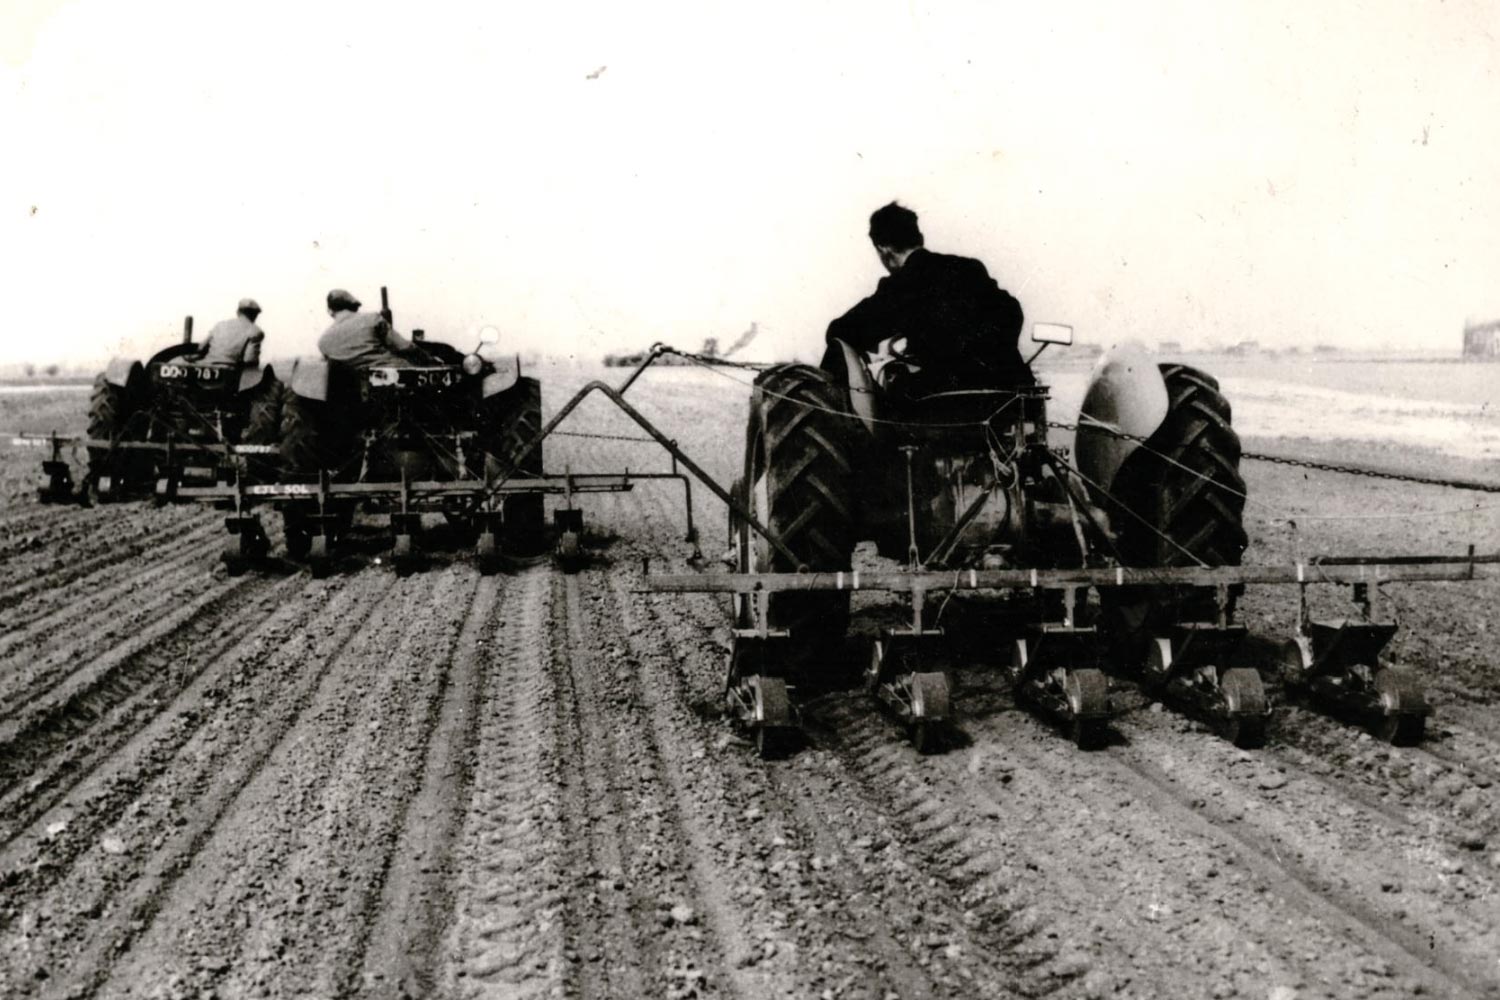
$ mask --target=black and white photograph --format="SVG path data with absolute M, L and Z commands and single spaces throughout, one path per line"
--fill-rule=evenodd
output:
M 0 998 L 36 1000 L 1500 1000 L 1500 7 L 1492 0 L 1190 3 L 1186 0 L 438 3 L 11 0 L 0 13 Z

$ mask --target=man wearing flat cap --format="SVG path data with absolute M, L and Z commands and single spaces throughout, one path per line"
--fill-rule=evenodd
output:
M 222 365 L 253 366 L 259 363 L 261 346 L 264 338 L 264 333 L 255 322 L 261 310 L 257 302 L 250 298 L 244 298 L 239 301 L 236 315 L 215 325 L 209 332 L 197 360 L 202 363 Z
M 889 273 L 879 281 L 876 291 L 828 325 L 823 367 L 836 375 L 843 374 L 844 362 L 839 340 L 870 353 L 883 343 L 892 343 L 913 373 L 903 385 L 903 393 L 914 399 L 926 394 L 958 389 L 1006 387 L 1033 382 L 1029 369 L 1020 354 L 1018 340 L 1024 322 L 1020 302 L 997 284 L 980 261 L 926 250 L 915 212 L 894 202 L 871 214 L 869 235 L 880 261 Z
M 408 367 L 425 361 L 425 353 L 393 330 L 388 320 L 380 313 L 359 312 L 361 302 L 345 289 L 334 289 L 328 293 L 326 300 L 328 310 L 333 322 L 319 338 L 318 348 L 327 359 L 361 369 L 377 367 Z

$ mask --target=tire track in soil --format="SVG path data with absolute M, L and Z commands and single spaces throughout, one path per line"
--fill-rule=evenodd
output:
M 187 874 L 157 896 L 150 924 L 98 987 L 102 995 L 130 997 L 189 989 L 239 995 L 345 996 L 356 990 L 364 949 L 408 806 L 418 791 L 432 732 L 439 716 L 456 641 L 478 584 L 478 573 L 449 571 L 394 581 L 377 611 L 336 655 L 274 748 L 193 852 Z M 365 573 L 357 581 L 390 581 L 386 573 Z
M 501 620 L 500 577 L 482 577 L 463 622 L 435 719 L 427 738 L 427 756 L 418 791 L 405 808 L 404 821 L 390 857 L 374 919 L 363 946 L 360 995 L 431 996 L 434 990 L 443 941 L 456 887 L 454 854 L 471 790 L 482 709 L 491 693 L 491 675 L 505 664 L 489 662 L 491 642 Z
M 924 759 L 893 741 L 895 726 L 873 710 L 845 702 L 832 712 L 832 720 L 849 741 L 843 759 L 864 779 L 894 796 L 931 859 L 947 864 L 953 889 L 986 919 L 1004 919 L 1017 929 L 1016 949 L 1067 996 L 1159 996 L 1256 995 L 1297 984 L 1327 961 L 1340 960 L 1340 944 L 1319 934 L 1316 920 L 1303 919 L 1294 927 L 1216 850 L 1151 811 L 1097 769 L 1096 755 L 1079 758 L 1076 748 L 1018 711 L 1000 713 L 992 703 L 983 722 L 964 725 L 972 740 L 969 750 Z M 1316 941 L 1320 954 L 1303 957 L 1298 941 Z M 960 704 L 973 709 L 977 700 L 970 689 Z
M 1350 837 L 1326 834 L 1300 802 L 1279 810 L 1265 795 L 1248 794 L 1221 769 L 1202 767 L 1202 754 L 1181 758 L 1137 732 L 1128 747 L 1101 756 L 1161 815 L 1174 817 L 1180 828 L 1233 853 L 1265 886 L 1293 906 L 1400 969 L 1412 985 L 1420 985 L 1443 996 L 1490 996 L 1500 990 L 1500 976 L 1489 970 L 1490 961 L 1469 935 L 1444 929 L 1445 911 L 1458 901 L 1449 899 L 1427 901 L 1425 892 L 1406 893 L 1401 914 L 1394 920 L 1371 902 L 1368 887 L 1371 871 L 1402 879 L 1411 874 L 1410 854 L 1376 850 L 1386 845 L 1357 827 Z M 1493 933 L 1493 927 L 1476 914 L 1452 914 L 1453 921 L 1468 916 L 1467 931 Z M 1247 753 L 1240 758 L 1257 772 L 1267 767 L 1265 761 Z M 1468 947 L 1458 948 L 1446 942 L 1468 939 Z M 1159 764 L 1170 760 L 1171 774 Z
M 739 847 L 718 867 L 743 872 L 733 898 L 769 901 L 776 915 L 795 914 L 797 940 L 782 946 L 799 958 L 784 990 L 789 995 L 811 995 L 824 988 L 839 996 L 864 997 L 905 996 L 1046 995 L 1056 986 L 1028 971 L 1037 961 L 1015 955 L 1013 930 L 1003 918 L 984 921 L 929 880 L 934 872 L 912 851 L 886 800 L 863 795 L 828 753 L 812 747 L 785 763 L 759 761 L 744 745 L 723 736 L 707 759 L 719 766 L 694 784 L 705 789 L 734 789 L 753 805 L 746 815 L 766 813 L 753 822 L 771 830 L 770 847 Z M 645 632 L 666 637 L 662 673 L 676 693 L 675 705 L 701 704 L 722 691 L 722 673 L 692 680 L 683 671 L 696 661 L 722 664 L 723 648 L 710 638 L 725 620 L 708 598 L 688 597 L 686 615 L 663 619 L 653 603 L 627 594 L 627 582 L 614 580 L 629 635 Z M 718 838 L 744 818 L 722 819 L 714 833 Z M 787 933 L 784 919 L 771 920 L 781 933 L 763 936 L 773 942 Z M 722 793 L 710 800 L 723 810 Z
M 57 683 L 43 687 L 52 678 L 44 676 L 20 701 L 16 713 L 0 722 L 0 815 L 10 830 L 61 797 L 124 742 L 147 720 L 164 709 L 205 667 L 251 632 L 261 620 L 250 613 L 251 607 L 297 587 L 297 579 L 272 580 L 249 578 L 227 582 L 146 628 L 101 658 L 83 662 L 79 669 Z M 0 831 L 0 845 L 9 837 Z
M 311 702 L 323 678 L 389 591 L 389 580 L 377 577 L 373 595 L 357 587 L 309 588 L 302 601 L 286 602 L 256 633 L 202 672 L 180 699 L 174 715 L 161 714 L 69 795 L 69 800 L 32 824 L 31 836 L 15 839 L 0 855 L 10 907 L 2 912 L 15 924 L 0 936 L 0 995 L 90 996 L 152 922 L 166 893 L 181 878 L 225 814 Z M 111 833 L 126 847 L 118 856 L 93 851 Z M 326 618 L 334 625 L 318 635 L 309 625 Z M 46 829 L 59 821 L 67 828 L 55 836 Z
M 453 850 L 452 867 L 466 876 L 451 886 L 452 909 L 440 959 L 433 961 L 432 996 L 474 998 L 497 995 L 520 999 L 556 995 L 561 988 L 564 960 L 562 913 L 565 884 L 562 872 L 562 807 L 558 773 L 554 679 L 549 667 L 548 610 L 551 582 L 548 569 L 535 567 L 507 580 L 497 612 L 480 637 L 486 648 L 480 665 L 471 780 L 460 804 L 465 810 Z
M 129 526 L 109 525 L 108 551 L 80 559 L 71 559 L 73 553 L 67 548 L 55 553 L 44 553 L 34 560 L 7 561 L 0 576 L 0 582 L 17 578 L 23 581 L 0 589 L 0 613 L 38 593 L 62 586 L 129 559 L 149 556 L 157 551 L 158 543 L 171 539 L 174 546 L 193 545 L 215 531 L 215 522 L 207 519 L 207 512 L 200 512 L 197 517 L 173 522 L 159 529 L 147 528 L 134 535 L 126 533 Z M 97 539 L 89 539 L 90 547 L 97 547 Z

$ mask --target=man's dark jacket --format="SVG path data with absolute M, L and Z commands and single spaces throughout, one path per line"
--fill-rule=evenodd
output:
M 948 388 L 1004 387 L 1033 381 L 1017 347 L 1024 319 L 1020 303 L 994 281 L 980 261 L 916 248 L 897 271 L 880 280 L 876 291 L 829 325 L 824 367 L 841 372 L 843 365 L 833 341 L 838 338 L 864 351 L 873 351 L 882 340 L 905 336 L 907 358 L 922 369 L 921 379 L 927 392 Z

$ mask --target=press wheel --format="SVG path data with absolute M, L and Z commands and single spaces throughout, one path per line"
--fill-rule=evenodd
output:
M 312 536 L 309 544 L 308 559 L 312 577 L 320 579 L 325 578 L 331 573 L 332 563 L 329 540 L 328 536 L 322 532 Z
M 245 573 L 249 566 L 250 560 L 244 552 L 243 539 L 241 535 L 231 535 L 224 543 L 221 553 L 221 558 L 230 576 L 239 576 Z
M 943 746 L 949 726 L 951 701 L 949 680 L 944 672 L 923 672 L 913 674 L 911 681 L 912 717 L 909 727 L 910 742 L 920 755 L 934 753 Z
M 483 531 L 478 537 L 476 548 L 476 558 L 481 575 L 492 575 L 499 570 L 501 563 L 497 536 L 492 531 Z
M 1068 707 L 1071 738 L 1081 750 L 1100 749 L 1108 739 L 1108 679 L 1100 670 L 1092 668 L 1067 670 L 1064 682 L 1064 692 Z
M 794 733 L 794 727 L 789 694 L 784 679 L 761 675 L 747 680 L 752 693 L 757 751 L 764 760 L 784 756 L 791 749 Z
M 410 575 L 416 567 L 416 559 L 415 548 L 412 536 L 407 533 L 398 533 L 394 539 L 392 554 L 392 559 L 396 573 L 400 576 Z
M 1381 714 L 1372 727 L 1373 735 L 1386 742 L 1400 746 L 1413 746 L 1425 737 L 1425 725 L 1428 708 L 1423 689 L 1415 673 L 1405 668 L 1386 668 L 1376 672 L 1374 686 L 1380 702 Z
M 1264 746 L 1269 713 L 1264 685 L 1258 671 L 1250 668 L 1233 668 L 1224 672 L 1220 679 L 1220 692 L 1225 704 L 1226 714 L 1220 730 L 1224 738 L 1240 749 L 1256 749 Z
M 300 560 L 308 557 L 312 539 L 312 534 L 303 515 L 288 509 L 282 513 L 286 551 L 291 558 Z

